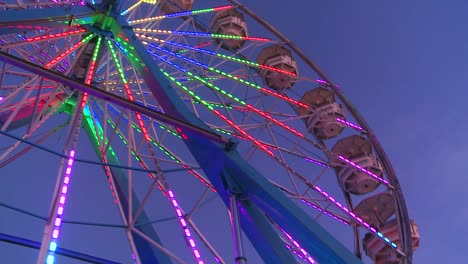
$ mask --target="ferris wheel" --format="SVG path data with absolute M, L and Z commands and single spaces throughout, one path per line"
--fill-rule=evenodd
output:
M 36 250 L 27 252 L 39 263 L 69 263 L 76 260 L 95 263 L 412 263 L 412 251 L 419 246 L 419 232 L 414 221 L 410 220 L 398 179 L 381 145 L 363 118 L 335 84 L 291 41 L 247 7 L 237 1 L 151 0 L 127 1 L 107 0 L 87 2 L 79 1 L 8 1 L 0 4 L 0 171 L 7 184 L 2 184 L 0 241 Z M 67 234 L 76 225 L 104 229 L 116 228 L 115 233 L 126 239 L 127 247 L 117 247 L 108 235 L 105 244 L 83 240 L 85 229 Z M 93 205 L 88 211 L 98 215 L 101 210 L 113 210 L 116 224 L 78 221 L 70 215 L 85 215 L 81 202 Z M 46 211 L 26 209 L 22 205 L 40 204 L 41 199 L 47 199 Z M 91 184 L 74 185 L 87 178 Z M 93 250 L 89 252 L 83 244 L 93 244 Z M 10 247 L 14 260 L 19 251 Z M 97 184 L 105 178 L 107 188 Z M 105 247 L 112 249 L 101 255 Z

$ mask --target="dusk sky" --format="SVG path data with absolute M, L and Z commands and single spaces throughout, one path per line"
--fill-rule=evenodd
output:
M 468 237 L 468 206 L 464 205 L 466 189 L 466 167 L 468 156 L 468 144 L 464 131 L 468 131 L 468 105 L 465 101 L 468 96 L 468 17 L 466 13 L 468 2 L 459 0 L 447 1 L 425 0 L 363 1 L 321 1 L 315 0 L 291 1 L 243 0 L 244 4 L 281 31 L 318 65 L 342 90 L 362 114 L 376 134 L 395 168 L 404 193 L 410 217 L 418 225 L 421 238 L 420 247 L 414 252 L 413 263 L 464 263 L 468 261 L 464 237 Z M 18 174 L 0 167 L 0 175 L 5 180 L 0 186 L 0 201 L 33 211 L 41 207 L 41 216 L 45 214 L 50 196 L 45 195 L 41 198 L 10 198 L 22 197 L 21 193 L 43 188 L 45 193 L 53 188 L 54 178 L 33 182 L 33 186 L 23 186 L 11 175 Z M 44 223 L 23 216 L 14 222 L 0 219 L 0 232 L 36 239 L 40 239 L 40 232 L 34 234 L 23 229 L 23 225 L 40 231 Z M 0 258 L 6 252 L 17 252 L 17 256 L 7 255 L 6 263 L 29 263 L 36 258 L 37 251 L 0 243 Z M 103 246 L 107 255 L 114 253 L 120 255 L 128 254 L 129 250 L 123 239 L 112 236 L 107 239 L 116 244 Z M 42 168 L 48 162 L 58 162 L 57 158 L 42 156 L 29 156 L 28 162 Z M 106 192 L 101 201 L 84 201 L 87 205 L 103 208 L 112 203 L 112 197 Z M 85 175 L 81 185 L 108 186 L 104 178 L 97 182 Z M 91 213 L 112 215 L 119 221 L 115 208 L 104 208 Z M 13 218 L 18 215 L 0 207 L 0 215 Z M 99 242 L 90 242 L 96 245 L 94 254 L 99 255 Z M 70 211 L 70 218 L 79 217 L 81 213 Z M 76 263 L 64 261 L 60 263 Z

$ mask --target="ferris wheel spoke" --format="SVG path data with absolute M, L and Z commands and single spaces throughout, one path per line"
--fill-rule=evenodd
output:
M 14 43 L 3 44 L 0 46 L 2 49 L 21 46 L 22 45 L 27 45 L 31 43 L 35 43 L 53 40 L 61 39 L 76 35 L 80 35 L 86 32 L 86 29 L 79 27 L 75 28 L 72 28 L 67 31 L 60 33 L 48 34 L 46 35 L 42 34 L 40 35 L 27 38 L 23 41 Z
M 143 19 L 131 20 L 127 22 L 131 25 L 135 25 L 138 24 L 151 22 L 170 18 L 176 18 L 186 16 L 198 15 L 203 13 L 216 12 L 217 12 L 233 8 L 233 6 L 229 5 L 225 6 L 222 6 L 210 8 L 193 10 L 167 14 L 154 17 L 151 17 Z
M 178 263 L 182 264 L 186 264 L 186 262 L 184 261 L 175 254 L 170 251 L 156 241 L 155 241 L 149 237 L 144 233 L 137 229 L 138 228 L 133 227 L 132 229 L 131 227 L 131 231 L 135 233 L 146 241 L 150 243 L 155 246 L 155 247 L 174 260 Z
M 266 38 L 256 37 L 251 37 L 249 36 L 243 37 L 236 35 L 221 34 L 209 33 L 204 33 L 192 31 L 185 31 L 169 30 L 155 29 L 137 28 L 133 28 L 134 32 L 150 33 L 172 35 L 179 35 L 197 37 L 203 37 L 219 39 L 236 39 L 253 41 L 264 42 L 270 42 L 270 39 Z
M 91 8 L 87 6 L 79 6 L 66 6 L 26 10 L 8 10 L 8 14 L 4 11 L 0 20 L 0 35 L 16 32 L 22 32 L 26 29 L 31 26 L 34 28 L 41 27 L 41 28 L 46 27 L 63 26 L 66 22 L 69 26 L 76 25 L 94 24 L 100 15 L 96 15 L 95 11 Z

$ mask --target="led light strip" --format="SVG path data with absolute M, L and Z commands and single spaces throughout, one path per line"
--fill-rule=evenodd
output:
M 357 125 L 347 121 L 340 118 L 336 118 L 337 121 L 342 123 L 352 128 L 361 132 L 365 131 L 364 130 L 363 128 Z
M 340 222 L 346 225 L 349 225 L 349 223 L 338 217 L 332 214 L 327 211 L 326 211 L 322 208 L 318 207 L 317 205 L 313 204 L 310 202 L 306 200 L 302 199 L 301 201 L 307 205 L 328 216 L 339 222 Z
M 358 216 L 340 203 L 338 202 L 331 196 L 326 192 L 321 189 L 321 188 L 317 186 L 313 186 L 313 187 L 316 191 L 320 193 L 330 201 L 333 203 L 349 215 L 359 223 L 364 226 L 373 233 L 384 240 L 387 244 L 396 249 L 397 245 L 388 238 L 383 235 L 383 233 L 382 233 L 363 220 Z
M 222 34 L 208 33 L 199 32 L 187 31 L 177 31 L 167 30 L 153 29 L 137 28 L 133 28 L 133 31 L 136 32 L 155 33 L 160 34 L 181 35 L 189 36 L 202 37 L 206 37 L 224 39 L 235 39 L 246 40 L 262 42 L 270 42 L 270 39 L 266 38 L 256 37 L 244 36 L 246 37 L 235 35 Z
M 151 22 L 168 18 L 180 17 L 185 16 L 202 14 L 203 13 L 216 12 L 233 8 L 230 4 L 226 6 L 221 6 L 212 8 L 202 9 L 187 11 L 168 14 L 154 17 L 129 21 L 128 22 L 129 25 L 133 25 L 142 23 Z
M 98 54 L 99 54 L 99 49 L 101 44 L 102 38 L 103 37 L 99 36 L 98 39 L 92 58 L 87 77 L 86 78 L 85 84 L 87 85 L 91 85 L 92 79 L 93 77 Z M 88 94 L 89 93 L 85 92 L 83 94 L 83 98 L 82 98 L 80 107 L 83 109 L 85 108 L 87 102 Z
M 124 15 L 126 14 L 137 7 L 145 1 L 140 0 L 134 4 L 127 9 L 121 12 L 120 15 Z
M 173 192 L 174 191 L 168 190 L 167 192 L 178 217 L 180 224 L 184 230 L 184 234 L 187 240 L 187 241 L 193 252 L 198 264 L 204 264 L 204 260 L 201 260 L 201 256 L 199 250 L 197 249 L 195 241 L 189 229 L 186 221 Z
M 68 36 L 80 34 L 86 32 L 86 29 L 82 28 L 78 29 L 61 33 L 52 34 L 44 36 L 40 36 L 36 37 L 28 38 L 25 39 L 26 42 L 32 42 L 43 41 Z
M 302 248 L 298 242 L 292 238 L 292 236 L 288 234 L 288 233 L 283 230 L 282 230 L 285 235 L 294 245 L 302 254 L 305 259 L 310 263 L 316 263 L 315 261 L 306 250 Z
M 191 50 L 202 53 L 226 59 L 240 63 L 254 67 L 262 68 L 268 70 L 278 72 L 287 75 L 294 76 L 298 76 L 291 72 L 276 68 L 262 64 L 257 63 L 252 61 L 238 58 L 232 56 L 214 52 L 206 49 L 202 49 L 198 46 L 193 47 L 188 45 L 170 41 L 167 41 L 160 39 L 148 36 L 138 34 L 134 34 L 139 38 L 168 44 L 174 46 L 186 49 L 187 50 Z M 183 53 L 182 51 L 177 54 Z
M 74 51 L 82 45 L 89 41 L 94 35 L 92 34 L 90 34 L 65 51 L 65 52 L 60 54 L 60 55 L 53 59 L 48 63 L 44 66 L 44 68 L 49 69 L 61 60 L 72 52 Z
M 60 192 L 59 205 L 56 212 L 56 215 L 53 222 L 54 224 L 54 228 L 52 232 L 52 238 L 49 244 L 49 254 L 47 255 L 46 262 L 48 264 L 53 264 L 55 260 L 55 256 L 54 255 L 57 248 L 57 243 L 60 233 L 60 229 L 62 222 L 62 218 L 64 211 L 64 207 L 68 191 L 69 185 L 71 179 L 71 175 L 72 167 L 75 155 L 75 150 L 71 150 L 69 153 L 69 157 L 67 163 L 67 167 L 65 171 L 65 176 L 62 183 L 62 187 Z
M 338 155 L 338 158 L 346 163 L 359 170 L 363 172 L 377 180 L 382 183 L 386 185 L 389 185 L 389 182 L 386 180 L 380 177 L 376 174 L 370 171 L 355 163 L 344 157 L 340 155 Z

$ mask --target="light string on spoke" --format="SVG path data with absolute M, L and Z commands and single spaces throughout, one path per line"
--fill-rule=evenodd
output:
M 199 37 L 204 37 L 224 39 L 236 39 L 253 41 L 264 42 L 270 42 L 270 39 L 266 38 L 258 37 L 243 36 L 224 34 L 209 33 L 199 32 L 187 31 L 167 30 L 155 29 L 137 28 L 133 28 L 133 32 L 138 32 L 153 33 L 160 34 L 179 35 Z
M 211 8 L 202 9 L 186 11 L 182 12 L 173 13 L 152 17 L 141 19 L 133 20 L 128 22 L 129 25 L 133 25 L 142 23 L 151 22 L 168 18 L 172 18 L 186 16 L 202 14 L 202 13 L 217 12 L 233 8 L 233 6 L 229 5 L 225 6 L 222 6 Z

